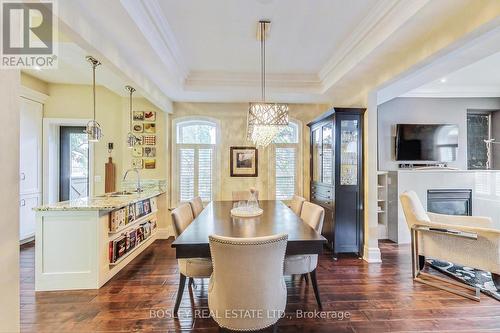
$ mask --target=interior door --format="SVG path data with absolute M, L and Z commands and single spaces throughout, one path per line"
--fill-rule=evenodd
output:
M 60 201 L 72 200 L 88 196 L 89 186 L 89 148 L 87 136 L 84 132 L 85 127 L 75 126 L 60 126 L 60 141 L 59 196 Z

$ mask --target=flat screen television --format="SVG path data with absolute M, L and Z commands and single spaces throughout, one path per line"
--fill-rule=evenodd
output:
M 458 126 L 451 124 L 398 124 L 396 127 L 395 149 L 397 161 L 417 161 L 440 162 L 448 162 L 455 161 L 457 157 L 458 143 Z

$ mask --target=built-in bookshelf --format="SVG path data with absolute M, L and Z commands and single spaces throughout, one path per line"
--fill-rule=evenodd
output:
M 138 244 L 130 251 L 126 252 L 124 255 L 114 262 L 110 262 L 109 264 L 112 268 L 113 267 L 119 264 L 123 261 L 130 255 L 134 253 L 136 251 L 140 249 L 146 244 L 147 244 L 150 239 L 156 234 L 156 231 L 153 231 L 150 235 Z
M 380 170 L 377 174 L 377 204 L 378 226 L 378 239 L 388 239 L 388 177 L 388 173 Z

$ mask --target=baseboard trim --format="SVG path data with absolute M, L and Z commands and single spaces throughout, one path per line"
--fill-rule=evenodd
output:
M 370 248 L 365 246 L 364 248 L 364 252 L 363 259 L 364 260 L 369 263 L 380 263 L 382 262 L 381 257 L 381 253 L 379 248 L 378 247 L 374 247 Z
M 174 236 L 171 232 L 169 228 L 159 228 L 157 232 L 157 239 L 167 239 L 172 236 Z

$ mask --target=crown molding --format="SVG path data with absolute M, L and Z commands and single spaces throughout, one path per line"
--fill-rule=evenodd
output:
M 409 97 L 432 98 L 477 98 L 500 97 L 500 86 L 477 86 L 457 85 L 455 86 L 444 86 L 441 88 L 433 88 L 429 89 L 423 88 L 422 89 L 418 88 L 411 91 L 400 96 L 403 97 Z
M 242 73 L 218 71 L 194 71 L 189 73 L 184 86 L 185 89 L 194 89 L 202 87 L 214 87 L 212 86 L 223 87 L 225 86 L 230 87 L 253 87 L 257 88 L 261 85 L 260 74 L 256 73 Z M 320 93 L 321 89 L 321 83 L 317 75 L 311 74 L 266 74 L 266 87 L 275 89 L 272 90 L 292 89 L 299 91 L 311 93 Z
M 162 14 L 163 12 L 157 0 L 120 0 L 123 6 L 149 43 L 170 72 L 177 78 L 178 83 L 182 83 L 188 75 L 188 69 L 183 57 L 174 33 L 166 19 Z
M 20 90 L 20 96 L 34 101 L 43 104 L 48 100 L 49 96 L 49 95 L 40 92 L 32 89 L 28 87 L 21 85 Z
M 386 40 L 400 27 L 405 23 L 427 4 L 430 0 L 413 1 L 385 0 L 377 3 L 371 11 L 369 15 L 365 17 L 348 39 L 342 44 L 338 50 L 327 62 L 319 72 L 319 77 L 323 85 L 323 93 L 327 92 L 330 88 L 353 68 L 366 58 L 379 46 Z

